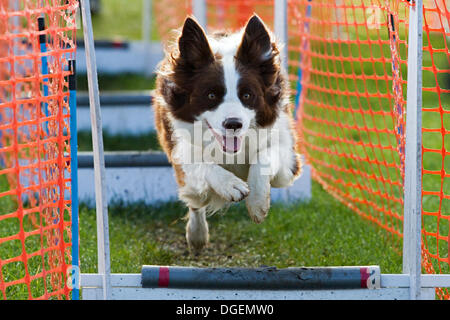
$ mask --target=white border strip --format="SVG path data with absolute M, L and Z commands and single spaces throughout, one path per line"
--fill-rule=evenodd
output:
M 235 290 L 213 290 L 173 289 L 157 288 L 153 289 L 143 288 L 130 288 L 114 287 L 112 290 L 112 300 L 119 300 L 230 300 L 234 301 L 239 300 L 407 300 L 409 296 L 409 288 L 387 288 L 374 290 L 362 289 L 336 290 Z M 84 300 L 97 300 L 101 294 L 99 288 L 87 288 L 82 291 Z M 431 299 L 434 294 L 434 289 L 423 289 L 422 295 Z
M 410 279 L 409 275 L 403 274 L 381 274 L 381 289 L 317 290 L 214 290 L 174 289 L 158 288 L 150 289 L 141 287 L 141 274 L 111 274 L 112 295 L 112 299 L 154 299 L 161 300 L 182 299 L 217 300 L 226 299 L 237 300 L 241 299 L 274 300 L 304 299 L 311 300 L 321 299 L 358 300 L 374 299 L 379 300 L 384 300 L 397 299 L 406 300 L 410 298 L 410 292 L 409 287 Z M 450 287 L 450 275 L 421 275 L 422 280 L 421 299 L 435 300 L 435 287 Z M 81 283 L 83 299 L 88 300 L 102 299 L 101 287 L 102 279 L 100 274 L 81 274 Z

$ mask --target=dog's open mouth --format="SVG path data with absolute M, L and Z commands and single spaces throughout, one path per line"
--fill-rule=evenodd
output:
M 206 120 L 206 123 L 216 139 L 222 147 L 223 152 L 236 153 L 240 150 L 241 146 L 241 137 L 235 136 L 229 136 L 218 134 L 210 125 Z

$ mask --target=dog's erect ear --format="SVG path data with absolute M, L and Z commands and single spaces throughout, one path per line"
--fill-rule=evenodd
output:
M 179 47 L 180 57 L 186 65 L 196 68 L 214 61 L 214 57 L 205 34 L 201 26 L 192 18 L 188 17 L 185 21 L 182 31 L 182 34 L 178 41 Z
M 248 22 L 245 28 L 244 34 L 237 54 L 237 58 L 241 63 L 246 64 L 251 64 L 260 62 L 272 58 L 272 53 L 273 49 L 269 33 L 266 27 L 261 19 L 257 15 L 253 15 Z
M 236 56 L 237 59 L 244 67 L 256 70 L 260 74 L 265 85 L 268 87 L 272 86 L 276 81 L 279 71 L 275 59 L 279 52 L 274 43 L 273 44 L 268 30 L 262 21 L 257 15 L 253 15 L 248 22 L 245 28 L 244 34 Z

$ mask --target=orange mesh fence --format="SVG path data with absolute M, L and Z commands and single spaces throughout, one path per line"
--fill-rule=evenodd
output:
M 397 248 L 401 249 L 403 214 L 403 191 L 404 165 L 408 21 L 410 3 L 406 1 L 318 1 L 296 0 L 290 2 L 290 18 L 296 27 L 290 29 L 289 51 L 296 53 L 295 59 L 290 58 L 290 66 L 298 72 L 291 72 L 291 80 L 300 82 L 301 91 L 298 97 L 298 120 L 301 138 L 301 149 L 312 166 L 313 177 L 323 185 L 326 190 L 363 217 L 372 221 L 392 234 Z M 449 69 L 448 22 L 450 17 L 445 2 L 438 0 L 424 1 L 423 118 L 423 268 L 430 273 L 449 273 L 448 247 L 450 202 L 448 202 L 450 190 L 448 175 L 450 171 L 450 158 L 448 154 L 450 139 L 446 139 L 450 126 L 448 115 L 450 82 L 448 77 Z M 438 298 L 449 299 L 448 289 L 437 289 Z
M 24 0 L 18 1 L 0 0 L 0 299 L 33 299 L 70 298 L 70 289 L 66 283 L 68 271 L 71 264 L 70 160 L 69 92 L 68 87 L 68 59 L 75 59 L 75 22 L 76 0 L 65 1 Z M 38 18 L 44 22 L 45 29 L 40 32 Z
M 271 28 L 273 25 L 273 10 L 272 6 L 273 0 L 246 1 L 238 0 L 206 0 L 206 10 L 208 31 L 221 30 L 225 29 L 230 30 L 234 30 L 238 28 L 243 27 L 253 12 L 257 12 L 268 24 Z M 153 7 L 156 27 L 160 37 L 163 42 L 174 39 L 174 35 L 173 30 L 181 27 L 187 15 L 193 14 L 193 6 L 192 1 L 188 0 L 177 1 L 175 0 L 165 0 L 163 1 L 153 1 Z
M 393 239 L 400 242 L 402 232 L 404 143 L 404 118 L 406 103 L 406 90 L 407 24 L 408 4 L 403 2 L 353 1 L 305 1 L 290 1 L 290 19 L 295 21 L 296 27 L 289 30 L 289 49 L 292 53 L 290 65 L 295 72 L 291 72 L 291 81 L 300 82 L 301 91 L 298 97 L 298 117 L 301 139 L 300 146 L 312 168 L 314 178 L 322 184 L 326 190 L 366 219 L 370 220 L 394 235 Z
M 244 27 L 246 23 L 253 13 L 257 13 L 265 22 L 270 28 L 273 28 L 273 0 L 253 0 L 249 1 L 235 0 L 206 0 L 207 12 L 207 27 L 209 32 L 212 32 L 216 30 L 228 30 L 235 31 L 240 28 Z
M 153 8 L 155 23 L 156 28 L 162 42 L 172 39 L 174 37 L 173 30 L 180 28 L 184 21 L 187 15 L 192 14 L 192 8 L 190 0 L 165 0 L 163 1 L 153 1 Z
M 406 0 L 288 0 L 288 68 L 300 137 L 299 147 L 312 167 L 312 175 L 328 192 L 361 216 L 386 230 L 395 247 L 401 253 L 403 221 L 403 191 L 405 148 L 406 88 L 408 44 L 409 6 L 415 4 Z M 427 273 L 449 273 L 450 161 L 450 99 L 449 8 L 447 0 L 424 0 L 423 95 L 423 266 Z M 235 30 L 243 26 L 254 11 L 269 25 L 273 27 L 274 0 L 207 0 L 207 30 L 226 29 Z M 448 289 L 437 289 L 438 298 L 450 299 Z

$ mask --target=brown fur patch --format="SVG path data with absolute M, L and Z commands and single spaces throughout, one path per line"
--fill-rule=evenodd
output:
M 238 94 L 241 101 L 248 108 L 255 110 L 256 114 L 256 121 L 259 127 L 265 127 L 273 124 L 277 118 L 279 110 L 278 105 L 279 102 L 287 90 L 282 88 L 286 82 L 279 73 L 277 82 L 268 89 L 264 84 L 257 70 L 252 69 L 242 66 L 238 69 L 241 76 L 238 86 Z M 250 99 L 245 99 L 243 98 L 245 93 L 250 94 Z
M 185 176 L 180 164 L 173 164 L 172 153 L 176 143 L 172 140 L 173 129 L 167 114 L 165 107 L 160 105 L 156 98 L 154 101 L 154 106 L 153 106 L 155 117 L 155 125 L 157 130 L 158 140 L 163 150 L 166 154 L 175 172 L 176 181 L 179 186 L 185 186 L 184 178 Z
M 290 168 L 294 177 L 296 177 L 300 175 L 301 174 L 302 162 L 299 155 L 295 153 L 295 151 L 294 149 L 293 155 L 295 158 L 294 162 L 292 167 Z
M 279 51 L 275 43 L 271 41 L 270 34 L 262 22 L 257 16 L 253 16 L 249 21 L 244 32 L 243 38 L 236 55 L 237 69 L 241 76 L 239 83 L 239 92 L 246 93 L 250 93 L 252 98 L 244 102 L 239 94 L 243 104 L 256 111 L 256 122 L 261 127 L 265 127 L 273 124 L 278 116 L 278 111 L 277 104 L 286 90 L 286 82 L 280 70 Z
M 159 78 L 157 82 L 157 90 L 164 98 L 168 105 L 173 116 L 177 119 L 193 123 L 198 115 L 208 110 L 212 110 L 218 107 L 223 100 L 226 91 L 223 78 L 223 70 L 220 61 L 216 61 L 204 67 L 187 78 L 185 74 L 176 72 L 169 78 Z M 215 99 L 210 99 L 207 95 L 211 93 L 215 95 Z

